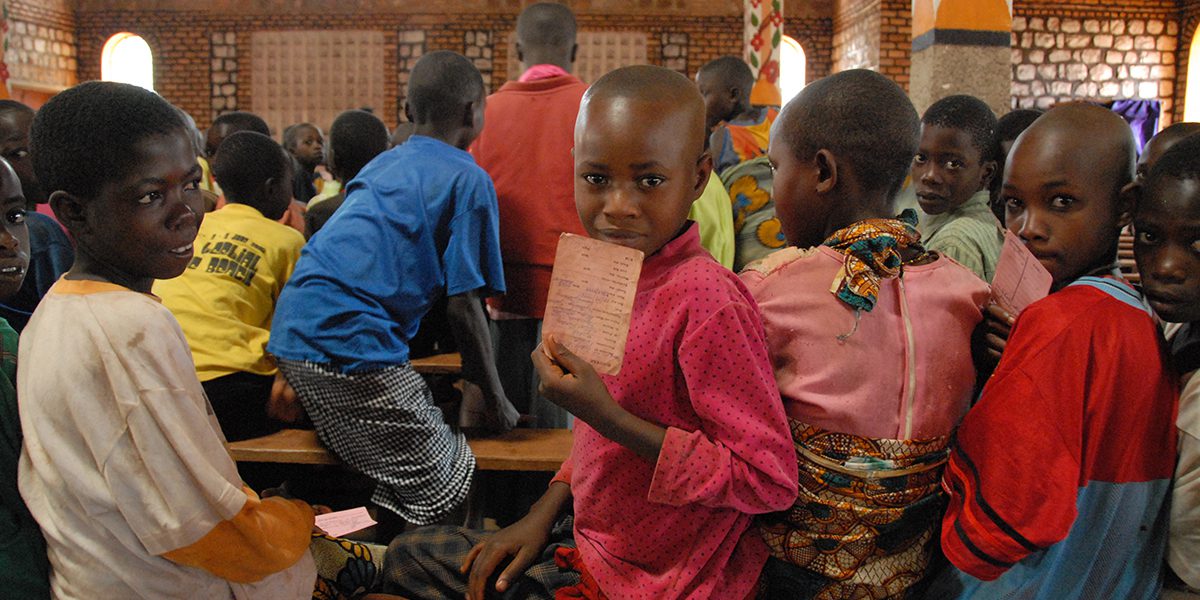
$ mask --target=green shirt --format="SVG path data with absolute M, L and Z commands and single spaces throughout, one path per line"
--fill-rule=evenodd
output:
M 693 204 L 689 212 L 688 218 L 698 223 L 701 245 L 719 262 L 727 268 L 732 268 L 734 261 L 734 243 L 733 210 L 729 194 L 714 170 L 701 196 Z
M 937 215 L 924 215 L 920 226 L 924 246 L 928 250 L 935 250 L 955 260 L 975 273 L 988 283 L 992 281 L 1003 243 L 1004 235 L 1002 227 L 996 220 L 988 204 L 990 196 L 988 190 L 981 190 L 956 209 Z
M 15 388 L 18 335 L 5 320 L 0 319 L 0 596 L 8 598 L 36 599 L 49 598 L 49 566 L 45 544 L 38 526 L 19 494 L 17 482 L 18 465 L 22 446 L 22 436 Z

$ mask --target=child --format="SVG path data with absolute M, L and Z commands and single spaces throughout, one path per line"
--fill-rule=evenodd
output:
M 696 81 L 706 105 L 706 126 L 711 131 L 710 144 L 714 159 L 714 170 L 722 177 L 727 169 L 737 164 L 767 154 L 770 128 L 779 112 L 775 107 L 758 107 L 750 105 L 750 98 L 755 78 L 748 65 L 737 56 L 723 56 L 703 65 L 696 74 Z
M 277 370 L 266 350 L 275 304 L 298 259 L 305 240 L 296 230 L 274 221 L 288 208 L 292 184 L 291 160 L 279 145 L 261 133 L 242 131 L 225 138 L 213 164 L 213 171 L 226 196 L 226 206 L 206 216 L 197 235 L 194 256 L 181 277 L 156 282 L 154 291 L 179 322 L 191 349 L 197 374 L 226 437 L 232 442 L 277 432 L 281 425 L 267 416 L 267 403 Z
M 1148 173 L 1153 167 L 1155 162 L 1167 152 L 1173 146 L 1184 139 L 1196 133 L 1200 133 L 1200 123 L 1188 122 L 1180 122 L 1167 127 L 1151 138 L 1146 144 L 1137 162 L 1136 171 L 1138 179 L 1144 179 Z
M 215 161 L 220 146 L 225 138 L 239 131 L 251 131 L 270 136 L 270 131 L 266 122 L 259 116 L 253 113 L 242 111 L 233 111 L 224 113 L 215 118 L 212 124 L 207 131 L 205 141 L 205 149 L 207 158 L 211 161 Z
M 205 401 L 184 337 L 173 317 L 150 293 L 153 280 L 178 276 L 190 262 L 202 211 L 196 155 L 179 113 L 158 95 L 134 86 L 110 82 L 88 82 L 57 94 L 39 110 L 32 129 L 34 168 L 50 195 L 51 207 L 77 240 L 76 262 L 41 302 L 21 340 L 18 387 L 24 445 L 19 472 L 20 492 L 45 534 L 52 571 L 50 583 L 54 598 L 181 597 L 310 598 L 316 573 L 308 551 L 314 511 L 303 502 L 273 498 L 262 500 L 242 484 Z
M 70 266 L 74 259 L 74 250 L 62 227 L 50 216 L 36 212 L 39 206 L 46 208 L 47 197 L 33 171 L 29 148 L 29 131 L 35 112 L 24 104 L 10 100 L 0 100 L 0 156 L 7 160 L 17 175 L 26 200 L 25 221 L 29 237 L 26 247 L 29 261 L 27 272 L 19 292 L 5 296 L 0 308 L 0 318 L 5 319 L 12 328 L 19 332 L 23 329 L 33 311 L 47 291 Z
M 921 134 L 918 149 L 912 160 L 912 175 L 919 204 L 924 214 L 920 227 L 925 247 L 955 259 L 990 284 L 1003 244 L 1003 231 L 989 208 L 989 186 L 996 169 L 995 152 L 992 140 L 997 121 L 990 108 L 978 98 L 955 94 L 935 102 L 922 117 Z
M 887 78 L 868 70 L 849 70 L 812 83 L 787 105 L 776 123 L 768 156 L 775 167 L 775 202 L 790 247 L 749 266 L 741 275 L 761 308 L 775 374 L 787 412 L 800 466 L 800 497 L 790 510 L 759 519 L 772 555 L 765 570 L 760 598 L 902 598 L 925 574 L 943 501 L 937 485 L 954 428 L 967 409 L 974 380 L 969 341 L 989 292 L 987 286 L 964 267 L 921 248 L 913 210 L 890 219 L 894 198 L 904 181 L 916 146 L 919 125 L 916 112 L 902 90 Z
M 309 202 L 305 216 L 306 226 L 306 236 L 310 238 L 319 231 L 345 200 L 345 186 L 374 158 L 388 149 L 389 134 L 385 124 L 377 116 L 362 110 L 349 110 L 338 115 L 331 127 L 328 146 L 326 150 L 326 162 L 331 173 L 343 186 L 335 195 L 315 198 Z
M 997 119 L 992 148 L 996 150 L 996 168 L 991 179 L 989 204 L 999 223 L 1003 224 L 1005 210 L 1001 192 L 1004 171 L 1007 157 L 1017 137 L 1044 113 L 1036 109 L 1018 109 L 1007 113 Z
M 1200 136 L 1193 136 L 1173 144 L 1146 173 L 1136 189 L 1138 200 L 1133 224 L 1136 235 L 1134 248 L 1144 293 L 1157 315 L 1168 323 L 1166 332 L 1174 365 L 1183 378 L 1177 423 L 1179 434 L 1179 458 L 1175 472 L 1167 553 L 1167 561 L 1176 577 L 1194 591 L 1200 591 L 1200 378 L 1196 375 L 1200 364 Z
M 0 589 L 13 598 L 50 599 L 49 572 L 45 543 L 37 524 L 19 494 L 17 482 L 22 439 L 15 388 L 17 341 L 17 333 L 0 317 L 0 522 L 4 523 L 4 541 L 0 546 Z M 17 174 L 6 160 L 0 160 L 0 274 L 0 300 L 7 300 L 21 289 L 29 258 L 28 250 L 29 238 L 24 219 L 27 214 L 26 201 Z
M 422 56 L 412 71 L 406 112 L 416 128 L 413 138 L 374 159 L 348 186 L 346 203 L 304 250 L 291 280 L 280 297 L 268 350 L 276 356 L 281 370 L 313 422 L 322 441 L 347 464 L 377 481 L 373 501 L 411 523 L 426 524 L 435 521 L 463 502 L 471 483 L 475 460 L 462 434 L 450 430 L 425 384 L 409 363 L 409 344 L 429 306 L 447 296 L 449 318 L 462 358 L 464 379 L 480 388 L 491 411 L 491 428 L 509 430 L 518 418 L 499 385 L 480 298 L 504 291 L 497 231 L 496 199 L 490 179 L 465 151 L 482 126 L 484 86 L 480 72 L 463 56 L 439 50 Z
M 939 579 L 934 597 L 985 598 L 1157 598 L 1161 587 L 1161 567 L 1166 538 L 1167 502 L 1174 465 L 1176 432 L 1174 421 L 1177 390 L 1164 362 L 1155 323 L 1136 291 L 1117 274 L 1115 262 L 1119 231 L 1130 221 L 1130 200 L 1120 192 L 1133 178 L 1136 154 L 1132 132 L 1119 116 L 1098 106 L 1066 103 L 1047 112 L 1017 139 L 1005 171 L 1006 224 L 1054 277 L 1050 295 L 1026 308 L 1018 317 L 999 364 L 978 402 L 961 424 L 942 484 L 951 496 L 941 533 L 942 548 L 953 566 Z
M 685 219 L 689 207 L 707 183 L 712 161 L 703 148 L 703 100 L 685 77 L 662 67 L 641 66 L 618 69 L 598 79 L 583 98 L 575 133 L 575 197 L 580 218 L 590 236 L 645 252 L 622 370 L 616 376 L 598 376 L 591 366 L 552 339 L 532 354 L 546 396 L 577 417 L 573 452 L 545 493 L 524 519 L 484 540 L 483 533 L 455 529 L 413 532 L 392 542 L 385 571 L 392 591 L 414 599 L 462 595 L 481 600 L 494 590 L 514 597 L 653 598 L 748 598 L 767 553 L 750 515 L 785 508 L 795 496 L 795 467 L 781 404 L 770 374 L 757 308 L 740 282 L 699 245 L 696 227 Z M 555 527 L 554 544 L 547 547 L 553 524 L 574 503 L 574 528 Z M 715 363 L 738 368 L 713 369 Z
M 291 154 L 295 161 L 293 196 L 298 202 L 305 204 L 318 193 L 314 181 L 317 177 L 315 170 L 324 161 L 323 152 L 324 139 L 320 129 L 309 123 L 300 123 L 289 126 L 284 130 L 282 138 L 283 147 Z

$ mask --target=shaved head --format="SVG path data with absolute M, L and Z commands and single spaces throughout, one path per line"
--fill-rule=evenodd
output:
M 542 2 L 530 5 L 518 17 L 516 30 L 519 59 L 527 65 L 550 63 L 566 67 L 573 63 L 576 44 L 576 21 L 573 13 L 567 6 L 555 3 Z
M 1041 153 L 1055 153 L 1087 161 L 1097 177 L 1109 177 L 1115 194 L 1133 179 L 1137 156 L 1136 143 L 1129 125 L 1117 114 L 1103 107 L 1084 103 L 1070 103 L 1057 106 L 1038 119 L 1019 136 L 1012 150 L 1014 154 L 1024 145 L 1029 152 L 1031 146 L 1037 146 Z
M 449 123 L 461 120 L 464 108 L 472 103 L 480 101 L 484 95 L 484 84 L 480 72 L 466 57 L 451 51 L 440 50 L 428 53 L 421 57 L 411 71 L 408 87 L 407 109 L 414 124 L 439 123 Z
M 1192 122 L 1181 122 L 1172 125 L 1162 130 L 1147 142 L 1137 163 L 1137 175 L 1144 178 L 1159 159 L 1173 146 L 1184 139 L 1196 133 L 1200 133 L 1200 123 Z
M 643 111 L 655 115 L 657 120 L 677 122 L 680 127 L 676 133 L 686 141 L 686 148 L 694 148 L 698 157 L 703 151 L 706 134 L 704 101 L 695 85 L 685 76 L 675 71 L 658 66 L 638 65 L 615 70 L 603 76 L 590 86 L 583 97 L 576 127 L 577 136 L 591 108 L 603 106 L 605 111 L 625 114 Z

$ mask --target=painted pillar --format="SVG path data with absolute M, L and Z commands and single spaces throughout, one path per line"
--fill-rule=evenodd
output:
M 7 2 L 0 2 L 0 99 L 7 99 L 11 98 L 11 91 L 9 85 L 9 70 L 5 59 L 9 43 L 9 11 Z
M 999 115 L 1010 111 L 1012 74 L 1011 59 L 1011 28 L 1012 0 L 913 0 L 913 32 L 909 93 L 919 113 L 940 99 L 953 94 L 969 94 L 981 98 Z
M 751 103 L 757 105 L 781 105 L 781 94 L 779 84 L 779 53 L 782 36 L 783 10 L 783 0 L 744 0 L 744 44 L 745 60 L 755 74 L 756 82 L 751 95 Z

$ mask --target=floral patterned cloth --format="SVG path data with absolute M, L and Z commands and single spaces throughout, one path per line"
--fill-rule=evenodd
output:
M 310 551 L 317 566 L 317 578 L 312 596 L 313 600 L 348 600 L 359 598 L 378 589 L 385 547 L 332 537 L 324 534 L 314 533 L 310 545 Z
M 747 265 L 768 255 L 786 245 L 779 220 L 775 214 L 775 207 L 772 195 L 773 175 L 768 157 L 761 156 L 737 164 L 720 174 L 721 178 L 729 193 L 733 210 L 735 242 L 734 272 L 739 272 Z
M 924 251 L 920 244 L 921 235 L 917 229 L 917 213 L 911 209 L 907 209 L 894 219 L 870 219 L 857 222 L 832 234 L 823 244 L 845 254 L 846 258 L 842 269 L 835 278 L 831 290 L 837 297 L 854 308 L 869 312 L 874 308 L 878 293 L 880 280 L 898 276 L 904 262 L 900 251 L 905 248 L 917 248 L 924 256 Z

